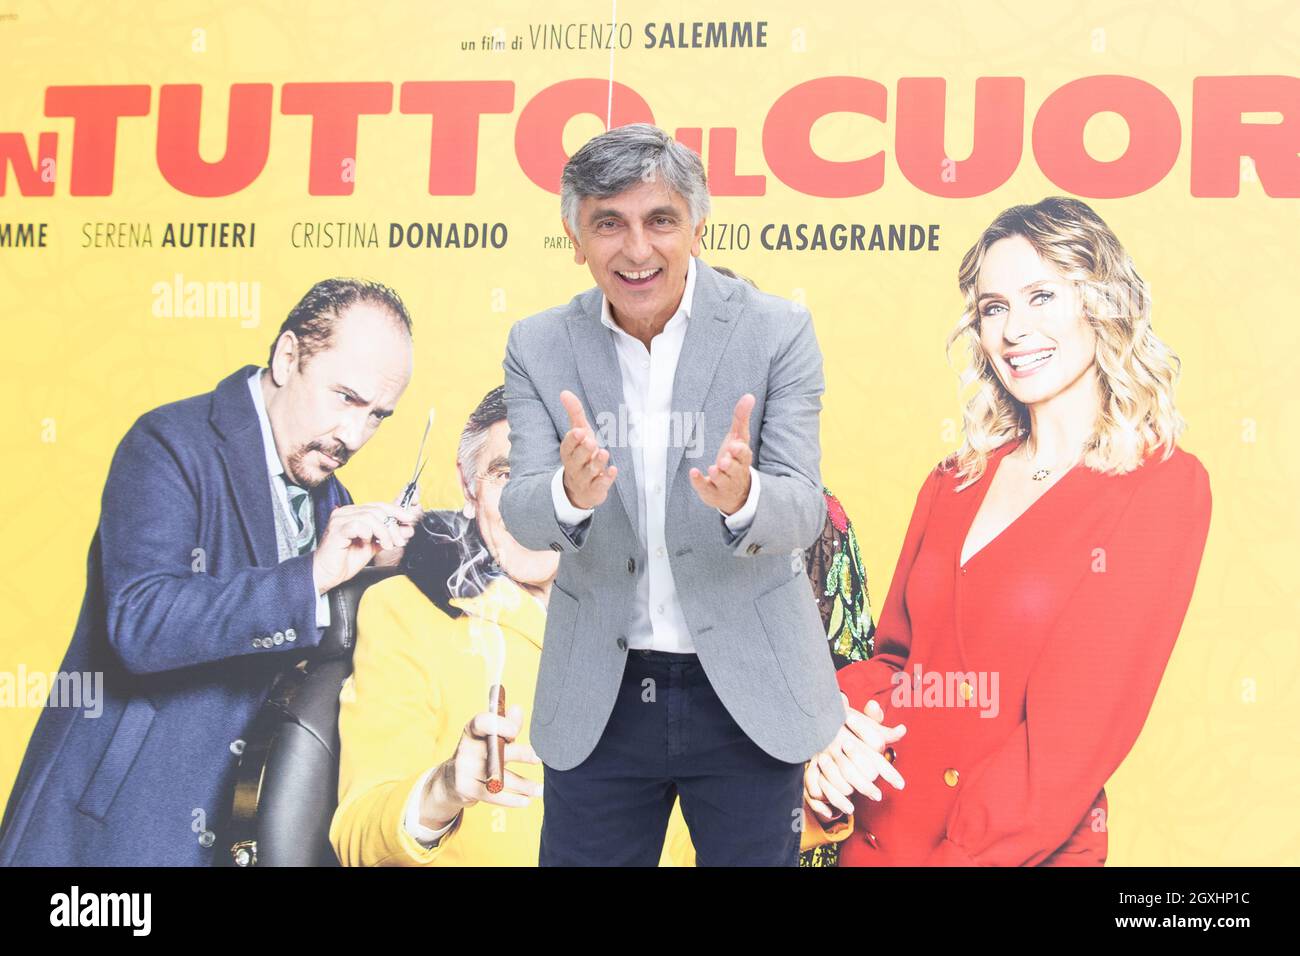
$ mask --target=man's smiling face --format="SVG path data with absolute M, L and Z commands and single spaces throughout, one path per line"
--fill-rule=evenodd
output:
M 662 327 L 675 312 L 684 293 L 690 256 L 699 254 L 704 219 L 693 225 L 685 198 L 658 179 L 641 183 L 612 197 L 584 197 L 579 206 L 579 234 L 575 236 L 566 221 L 565 229 L 575 246 L 575 262 L 588 264 L 595 281 L 608 299 L 615 319 L 630 329 Z

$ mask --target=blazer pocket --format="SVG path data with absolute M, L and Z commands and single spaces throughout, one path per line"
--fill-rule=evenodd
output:
M 548 602 L 542 651 L 533 702 L 534 713 L 533 718 L 539 725 L 549 724 L 555 716 L 568 672 L 580 602 L 553 582 Z
M 802 572 L 760 596 L 754 601 L 758 617 L 792 696 L 801 709 L 810 716 L 815 716 L 819 668 L 833 669 L 826 642 L 825 632 L 808 577 Z
M 77 806 L 78 810 L 102 822 L 109 812 L 145 740 L 156 715 L 156 710 L 148 698 L 136 697 L 128 700 L 110 741 Z

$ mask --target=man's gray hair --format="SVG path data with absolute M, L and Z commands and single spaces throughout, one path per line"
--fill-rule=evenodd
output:
M 652 124 L 638 123 L 614 128 L 593 138 L 577 151 L 564 167 L 561 182 L 561 213 L 576 237 L 579 233 L 578 212 L 581 201 L 588 197 L 606 198 L 617 195 L 643 182 L 662 181 L 686 200 L 693 227 L 710 214 L 710 201 L 705 170 L 699 155 Z

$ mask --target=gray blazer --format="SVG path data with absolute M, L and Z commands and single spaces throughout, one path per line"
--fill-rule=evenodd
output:
M 843 709 L 823 627 L 801 553 L 821 534 L 827 513 L 820 475 L 819 418 L 824 381 L 820 351 L 808 309 L 721 274 L 697 259 L 696 287 L 673 387 L 672 410 L 682 423 L 668 449 L 665 536 L 677 592 L 699 659 L 712 686 L 738 725 L 762 749 L 783 762 L 802 763 L 829 744 L 843 722 Z M 505 526 L 525 548 L 562 551 L 558 575 L 551 590 L 529 736 L 543 763 L 559 771 L 577 766 L 594 750 L 613 708 L 627 657 L 626 630 L 634 609 L 636 574 L 647 554 L 637 530 L 639 491 L 630 447 L 618 444 L 622 381 L 612 333 L 600 323 L 602 291 L 595 286 L 562 305 L 520 320 L 510 330 L 504 363 L 511 474 L 499 503 Z M 559 395 L 566 387 L 577 395 L 618 473 L 606 500 L 570 535 L 555 517 L 551 480 L 560 465 L 559 444 L 571 425 Z M 757 510 L 746 533 L 732 535 L 718 511 L 700 501 L 689 480 L 691 466 L 707 472 L 730 426 L 736 402 L 747 391 L 756 397 L 750 427 L 754 465 L 762 474 Z

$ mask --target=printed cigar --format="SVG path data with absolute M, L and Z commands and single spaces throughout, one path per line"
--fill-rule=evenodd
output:
M 504 786 L 505 739 L 494 732 L 487 737 L 487 777 L 486 788 L 489 793 L 500 793 Z M 489 690 L 488 710 L 504 718 L 506 711 L 504 686 L 494 683 Z

